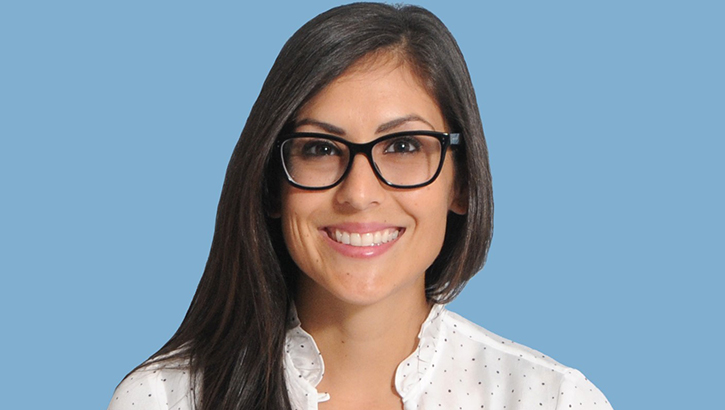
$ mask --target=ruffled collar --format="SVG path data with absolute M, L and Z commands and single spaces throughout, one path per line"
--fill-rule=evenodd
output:
M 316 387 L 324 376 L 325 368 L 322 356 L 312 336 L 302 328 L 295 309 L 293 305 L 286 336 L 285 351 L 285 370 L 291 396 L 298 396 L 298 400 L 306 401 L 314 397 L 315 401 L 324 401 L 330 397 L 323 393 L 318 393 Z M 398 365 L 395 377 L 395 387 L 404 402 L 416 397 L 420 386 L 424 385 L 436 353 L 440 338 L 442 317 L 446 311 L 444 305 L 434 305 L 422 325 L 418 335 L 418 344 L 416 350 Z
M 439 349 L 437 349 L 441 336 L 442 317 L 446 311 L 444 305 L 434 305 L 431 310 L 428 316 L 421 326 L 418 336 L 418 344 L 415 351 L 398 365 L 395 377 L 395 386 L 398 393 L 404 402 L 416 397 L 420 387 L 424 385 L 431 373 L 429 370 L 434 361 L 434 356 Z
M 288 370 L 294 370 L 296 378 L 302 378 L 313 387 L 318 385 L 324 375 L 324 362 L 320 352 L 312 336 L 302 328 L 294 305 L 292 307 L 291 317 L 286 335 L 285 350 L 285 355 L 289 357 L 294 368 Z

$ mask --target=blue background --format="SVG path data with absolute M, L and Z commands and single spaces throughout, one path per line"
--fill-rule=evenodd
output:
M 722 354 L 723 305 L 723 117 L 724 111 L 723 6 L 714 1 L 505 2 L 421 1 L 447 24 L 460 43 L 472 73 L 490 147 L 496 207 L 494 240 L 487 265 L 451 308 L 498 334 L 536 349 L 582 371 L 606 394 L 616 409 L 721 408 L 724 362 Z M 337 3 L 329 1 L 235 3 L 30 1 L 0 4 L 0 271 L 2 278 L 0 296 L 3 408 L 105 408 L 121 378 L 171 337 L 187 309 L 208 255 L 217 205 L 227 161 L 263 81 L 284 41 L 304 22 Z

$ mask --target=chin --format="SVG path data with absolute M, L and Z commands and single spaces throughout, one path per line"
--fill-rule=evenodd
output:
M 387 301 L 400 301 L 425 297 L 424 275 L 406 281 L 395 283 L 389 281 L 387 277 L 371 278 L 354 278 L 355 273 L 347 272 L 344 277 L 337 277 L 334 283 L 325 283 L 319 282 L 309 276 L 308 284 L 316 288 L 316 296 L 331 299 L 332 304 L 340 303 L 360 307 L 370 306 Z

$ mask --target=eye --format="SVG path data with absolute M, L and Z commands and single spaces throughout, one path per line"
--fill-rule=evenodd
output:
M 414 136 L 403 136 L 386 141 L 385 148 L 383 152 L 386 154 L 393 154 L 414 153 L 420 151 L 422 143 Z
M 306 157 L 340 156 L 341 155 L 341 151 L 335 144 L 330 141 L 324 140 L 314 140 L 312 141 L 307 141 L 302 148 L 301 153 Z

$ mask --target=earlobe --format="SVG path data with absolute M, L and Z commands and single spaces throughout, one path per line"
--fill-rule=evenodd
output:
M 452 202 L 450 206 L 449 211 L 450 211 L 459 215 L 465 215 L 467 212 L 468 204 L 467 197 L 462 195 L 458 195 Z
M 453 198 L 448 210 L 459 215 L 463 215 L 467 214 L 468 206 L 468 200 L 467 189 L 459 184 L 454 188 Z

